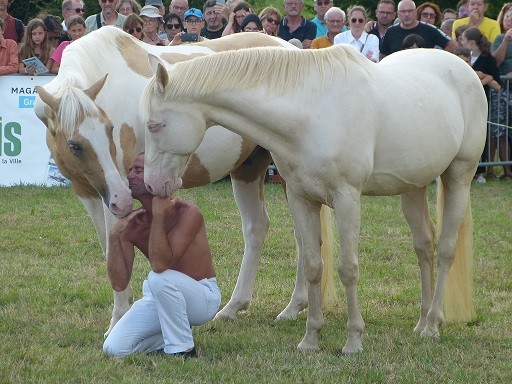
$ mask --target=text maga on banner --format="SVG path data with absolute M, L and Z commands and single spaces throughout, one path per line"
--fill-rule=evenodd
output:
M 32 76 L 14 75 L 12 76 L 0 76 L 0 186 L 9 186 L 17 184 L 53 184 L 47 180 L 55 179 L 55 167 L 50 158 L 50 153 L 47 147 L 45 137 L 47 129 L 34 113 L 34 104 L 37 93 L 35 85 L 44 85 L 52 80 L 55 76 Z

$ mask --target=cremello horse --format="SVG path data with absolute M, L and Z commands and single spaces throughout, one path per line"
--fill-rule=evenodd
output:
M 47 144 L 61 172 L 71 180 L 72 187 L 85 206 L 94 223 L 103 251 L 106 253 L 108 229 L 114 219 L 109 210 L 117 216 L 126 215 L 132 208 L 132 198 L 126 184 L 126 172 L 134 156 L 144 149 L 144 127 L 139 116 L 139 97 L 149 79 L 153 74 L 148 61 L 148 52 L 158 55 L 170 66 L 174 63 L 215 52 L 252 46 L 276 45 L 294 48 L 286 42 L 261 34 L 242 34 L 190 46 L 168 47 L 156 47 L 142 43 L 115 27 L 105 27 L 83 37 L 66 48 L 58 76 L 43 88 L 39 87 L 35 110 L 37 115 L 47 126 Z M 217 317 L 233 319 L 239 311 L 249 306 L 262 246 L 268 230 L 269 220 L 264 204 L 262 190 L 265 171 L 270 161 L 268 151 L 221 127 L 215 127 L 187 162 L 183 186 L 192 187 L 208 184 L 231 172 L 234 195 L 242 217 L 242 225 L 245 242 L 244 256 L 238 280 L 230 300 Z M 297 282 L 291 302 L 279 317 L 294 318 L 307 304 L 306 282 L 302 268 L 298 268 Z M 131 290 L 129 286 L 125 291 L 115 292 L 113 313 L 108 332 L 129 307 Z
M 361 195 L 400 195 L 403 212 L 411 229 L 414 247 L 418 257 L 422 282 L 421 315 L 415 330 L 423 336 L 439 337 L 439 327 L 443 321 L 443 293 L 461 295 L 444 305 L 456 320 L 469 320 L 473 315 L 471 272 L 471 239 L 470 186 L 485 140 L 487 105 L 485 96 L 478 78 L 469 66 L 454 55 L 438 50 L 410 50 L 394 54 L 377 64 L 372 63 L 350 47 L 339 45 L 323 50 L 288 51 L 274 48 L 249 49 L 236 52 L 227 52 L 178 64 L 168 71 L 158 63 L 155 77 L 149 83 L 141 101 L 141 113 L 147 124 L 146 136 L 145 181 L 149 189 L 159 195 L 169 195 L 182 185 L 182 176 L 189 157 L 201 142 L 208 126 L 217 123 L 269 149 L 289 188 L 289 203 L 298 233 L 299 251 L 309 283 L 306 335 L 297 347 L 301 350 L 318 349 L 318 333 L 323 324 L 319 284 L 321 276 L 319 209 L 322 203 L 335 209 L 341 245 L 338 271 L 345 288 L 348 305 L 348 338 L 343 350 L 346 354 L 362 350 L 363 321 L 358 304 L 357 290 Z M 442 226 L 437 246 L 438 277 L 435 289 L 433 280 L 434 228 L 428 214 L 427 185 L 438 176 L 443 189 Z M 458 262 L 451 268 L 458 279 L 455 286 L 447 285 L 447 277 L 455 258 Z M 464 253 L 455 254 L 464 245 Z

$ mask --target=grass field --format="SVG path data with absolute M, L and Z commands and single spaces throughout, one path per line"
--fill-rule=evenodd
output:
M 270 233 L 264 248 L 251 307 L 234 322 L 211 322 L 193 330 L 201 358 L 184 361 L 159 355 L 137 355 L 120 360 L 104 357 L 101 349 L 104 333 L 108 326 L 112 304 L 112 293 L 106 275 L 105 264 L 91 221 L 70 188 L 0 187 L 0 288 L 0 383 L 273 383 L 512 383 L 512 256 L 511 233 L 512 183 L 490 182 L 472 189 L 473 212 L 475 227 L 475 300 L 478 318 L 469 324 L 444 324 L 440 341 L 424 340 L 411 332 L 419 316 L 419 273 L 408 230 L 396 197 L 364 198 L 360 251 L 359 303 L 366 323 L 363 352 L 355 356 L 341 356 L 341 350 L 346 338 L 346 302 L 341 284 L 337 277 L 338 303 L 328 314 L 320 338 L 320 352 L 303 354 L 295 350 L 305 331 L 306 312 L 295 321 L 275 323 L 274 319 L 286 305 L 292 292 L 295 273 L 295 250 L 290 215 L 279 185 L 265 186 L 271 222 Z M 229 299 L 237 277 L 243 249 L 240 220 L 232 196 L 230 182 L 224 182 L 179 193 L 182 197 L 196 202 L 204 212 L 224 303 Z M 137 298 L 149 267 L 144 257 L 137 257 L 132 284 Z M 431 201 L 435 192 L 431 186 Z

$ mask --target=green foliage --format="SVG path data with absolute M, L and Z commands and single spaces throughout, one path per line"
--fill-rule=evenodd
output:
M 325 314 L 325 324 L 320 335 L 320 352 L 300 354 L 295 349 L 305 331 L 306 310 L 296 321 L 274 322 L 275 317 L 285 307 L 292 292 L 295 274 L 295 245 L 289 210 L 281 187 L 269 184 L 264 187 L 271 223 L 261 258 L 251 306 L 233 322 L 214 321 L 193 330 L 200 357 L 191 361 L 174 360 L 162 355 L 137 355 L 122 359 L 107 359 L 101 352 L 103 335 L 110 321 L 112 294 L 106 275 L 105 263 L 91 221 L 70 188 L 42 188 L 27 186 L 0 188 L 0 259 L 3 263 L 0 272 L 0 382 L 4 384 L 33 383 L 329 383 L 511 383 L 510 346 L 512 335 L 511 224 L 510 219 L 511 183 L 490 182 L 481 186 L 475 185 L 471 192 L 474 222 L 474 268 L 476 319 L 468 324 L 443 324 L 440 341 L 422 339 L 411 331 L 419 316 L 419 272 L 409 232 L 397 197 L 363 197 L 361 223 L 359 301 L 366 327 L 363 335 L 364 351 L 356 356 L 341 356 L 341 349 L 345 341 L 347 316 L 345 296 L 339 278 L 335 281 L 339 298 L 334 309 Z M 181 197 L 198 203 L 204 214 L 224 305 L 230 297 L 240 268 L 243 246 L 240 220 L 228 181 L 180 192 Z M 141 284 L 149 269 L 146 258 L 137 255 L 131 283 L 136 297 L 140 297 Z M 429 191 L 431 206 L 435 201 L 434 186 Z
M 56 15 L 61 16 L 61 0 L 13 0 L 9 13 L 16 17 L 21 19 L 26 23 L 30 18 L 35 17 L 39 12 L 50 13 Z M 351 5 L 357 4 L 365 6 L 370 12 L 370 17 L 374 17 L 374 13 L 378 0 L 345 1 L 334 0 L 334 4 L 344 10 L 345 10 Z M 267 6 L 273 6 L 283 12 L 283 1 L 273 0 L 253 0 L 248 2 L 253 5 L 254 9 L 257 13 Z M 503 3 L 502 1 L 496 0 L 489 0 L 489 8 L 487 14 L 488 17 L 496 18 Z M 86 16 L 99 12 L 100 8 L 97 0 L 85 0 Z M 442 10 L 446 8 L 456 8 L 458 0 L 442 0 L 433 2 L 439 5 Z M 303 15 L 311 19 L 315 14 L 312 0 L 305 0 L 306 4 Z M 189 0 L 190 7 L 194 7 L 202 9 L 204 2 L 203 0 Z M 164 0 L 164 4 L 168 6 L 170 0 Z M 417 6 L 423 2 L 417 1 Z M 143 6 L 144 0 L 139 1 Z

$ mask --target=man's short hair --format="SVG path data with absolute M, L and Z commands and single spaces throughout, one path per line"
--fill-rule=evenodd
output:
M 379 4 L 388 4 L 392 5 L 394 9 L 396 9 L 396 5 L 394 1 L 392 0 L 381 0 L 379 1 L 378 1 L 376 9 L 377 7 L 378 9 Z
M 217 3 L 217 1 L 215 0 L 209 0 L 205 2 L 203 7 L 203 11 L 205 11 L 207 7 L 208 8 L 214 7 Z
M 343 18 L 344 22 L 346 19 L 346 15 L 344 11 L 338 7 L 331 7 L 331 8 L 327 10 L 324 16 L 325 21 L 326 20 L 329 20 L 329 17 L 334 14 L 341 14 Z

